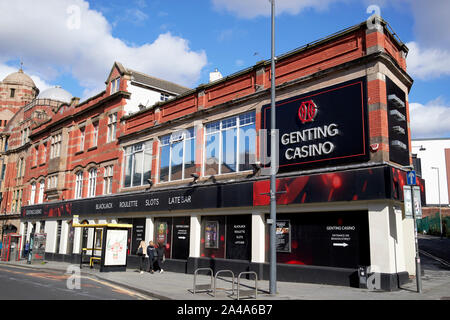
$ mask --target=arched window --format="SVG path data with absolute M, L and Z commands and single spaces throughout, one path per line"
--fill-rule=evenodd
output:
M 39 184 L 39 190 L 38 203 L 43 203 L 44 196 L 45 180 L 44 179 L 40 180 Z
M 96 193 L 96 188 L 97 172 L 97 168 L 93 168 L 89 170 L 88 190 L 88 197 L 95 197 Z
M 76 174 L 76 178 L 75 193 L 75 199 L 80 199 L 82 198 L 83 186 L 83 173 L 82 171 L 78 171 Z
M 30 202 L 31 206 L 32 205 L 35 203 L 36 189 L 36 184 L 34 181 L 31 185 Z

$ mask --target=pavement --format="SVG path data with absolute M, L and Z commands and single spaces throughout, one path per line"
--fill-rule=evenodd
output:
M 338 286 L 315 284 L 283 282 L 277 282 L 277 295 L 269 295 L 269 281 L 263 280 L 258 281 L 258 291 L 257 300 L 450 300 L 450 267 L 446 270 L 445 265 L 443 269 L 436 267 L 424 270 L 424 274 L 422 278 L 423 290 L 422 294 L 416 293 L 416 281 L 412 280 L 398 291 L 388 292 L 375 291 L 371 290 Z M 129 269 L 125 272 L 115 272 L 101 273 L 97 270 L 86 267 L 81 270 L 82 275 L 90 276 L 146 295 L 154 299 L 165 300 L 235 300 L 237 296 L 230 296 L 231 290 L 231 278 L 223 278 L 217 282 L 218 290 L 215 298 L 212 293 L 205 292 L 192 294 L 194 275 L 168 272 L 150 274 L 146 271 L 143 275 L 136 270 Z M 4 264 L 36 269 L 47 269 L 64 273 L 71 264 L 60 262 L 37 263 L 29 265 L 24 261 L 0 263 Z M 245 280 L 241 282 L 242 290 L 254 290 L 255 281 Z M 196 283 L 203 284 L 210 283 L 210 277 L 199 275 Z M 438 264 L 434 259 L 424 256 L 423 263 Z M 248 298 L 250 302 L 254 298 Z

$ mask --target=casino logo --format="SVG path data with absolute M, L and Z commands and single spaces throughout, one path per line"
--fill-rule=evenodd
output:
M 298 111 L 298 114 L 299 118 L 303 124 L 310 122 L 312 122 L 315 118 L 317 114 L 317 107 L 313 100 L 307 100 L 309 101 L 302 102 L 302 103 Z

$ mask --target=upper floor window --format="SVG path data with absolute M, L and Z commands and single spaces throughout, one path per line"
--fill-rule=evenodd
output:
M 29 132 L 29 128 L 26 128 L 21 131 L 21 145 L 23 145 L 27 143 L 28 141 Z
M 96 195 L 96 188 L 97 172 L 97 168 L 93 168 L 89 170 L 88 187 L 88 197 L 95 197 Z
M 43 148 L 42 153 L 41 164 L 46 162 L 47 160 L 47 143 L 43 143 L 43 147 L 41 148 Z
M 113 174 L 113 165 L 109 165 L 104 168 L 104 179 L 103 194 L 111 194 L 112 192 Z
M 125 154 L 124 159 L 125 163 L 124 182 L 124 187 L 130 187 L 141 186 L 147 184 L 147 180 L 151 178 L 152 152 L 152 141 L 147 141 L 130 146 L 125 148 Z
M 78 171 L 76 174 L 76 181 L 75 190 L 75 194 L 74 198 L 76 199 L 80 199 L 82 198 L 83 184 L 83 173 L 82 171 Z
M 39 152 L 39 148 L 37 145 L 35 148 L 34 146 L 33 157 L 33 166 L 37 166 L 38 162 Z
M 44 195 L 45 184 L 45 180 L 43 178 L 41 181 L 40 179 L 39 185 L 40 183 L 39 188 L 38 203 L 43 203 Z
M 99 127 L 98 126 L 98 122 L 94 122 L 96 123 L 93 123 L 92 142 L 92 147 L 93 147 L 97 146 L 98 142 L 98 131 Z
M 31 206 L 32 205 L 35 203 L 36 189 L 36 184 L 34 181 L 31 185 L 30 202 Z
M 251 164 L 256 158 L 256 141 L 255 118 L 255 112 L 250 112 L 241 115 L 210 123 L 205 126 L 205 149 L 203 169 L 203 175 L 212 175 L 229 173 L 242 171 L 251 169 Z
M 120 89 L 120 78 L 117 78 L 111 81 L 111 89 L 110 94 L 112 94 L 118 92 Z
M 10 91 L 10 98 L 14 98 L 15 97 L 15 93 L 16 89 L 12 88 Z
M 47 180 L 47 187 L 48 189 L 52 189 L 57 188 L 58 182 L 58 177 L 57 175 L 54 175 L 50 176 Z
M 17 178 L 22 177 L 24 176 L 25 168 L 25 163 L 24 158 L 20 158 L 17 163 Z
M 163 101 L 168 101 L 170 97 L 169 95 L 165 93 L 161 93 L 160 96 L 160 100 Z
M 82 151 L 84 150 L 85 140 L 85 127 L 80 127 L 79 130 L 79 142 L 78 151 Z
M 5 176 L 6 168 L 6 164 L 3 163 L 2 166 L 1 176 L 1 180 L 4 180 Z
M 22 203 L 22 189 L 17 190 L 13 191 L 12 208 L 12 212 L 20 212 L 21 207 Z
M 168 135 L 161 138 L 160 159 L 160 180 L 161 182 L 178 180 L 190 178 L 191 174 L 196 172 L 195 165 L 195 131 L 192 127 L 191 129 L 185 130 Z
M 61 134 L 57 134 L 57 135 L 51 137 L 50 160 L 51 159 L 52 159 L 60 156 L 61 146 L 62 135 Z
M 107 138 L 107 142 L 110 142 L 115 140 L 116 136 L 117 116 L 117 113 L 113 113 L 108 116 L 108 123 Z

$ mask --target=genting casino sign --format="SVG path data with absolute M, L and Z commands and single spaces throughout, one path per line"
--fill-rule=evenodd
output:
M 317 167 L 352 162 L 360 162 L 369 160 L 367 131 L 367 103 L 366 82 L 364 78 L 355 80 L 303 95 L 290 98 L 276 103 L 276 109 L 277 127 L 279 135 L 279 168 L 284 169 L 303 167 Z M 262 110 L 262 128 L 270 132 L 270 105 L 265 105 Z M 270 155 L 270 145 L 268 149 L 266 155 Z M 267 167 L 271 163 L 263 162 Z

